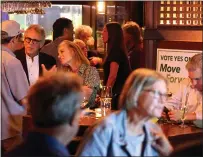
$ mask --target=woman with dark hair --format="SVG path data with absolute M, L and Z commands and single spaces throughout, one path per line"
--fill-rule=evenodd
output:
M 112 108 L 113 110 L 118 109 L 118 98 L 122 89 L 122 87 L 124 83 L 131 71 L 125 48 L 123 34 L 122 29 L 119 23 L 115 22 L 110 22 L 112 23 L 108 23 L 104 26 L 103 33 L 103 39 L 104 43 L 107 43 L 107 55 L 105 59 L 103 67 L 104 69 L 104 84 L 107 86 L 111 86 L 112 88 L 113 95 L 112 102 Z

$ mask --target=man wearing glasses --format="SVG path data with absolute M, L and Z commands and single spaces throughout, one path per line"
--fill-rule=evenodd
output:
M 2 27 L 1 32 L 1 44 L 2 48 L 1 53 L 1 90 L 1 117 L 2 131 L 1 133 L 2 151 L 6 151 L 17 145 L 22 141 L 21 137 L 22 127 L 22 117 L 25 112 L 24 99 L 26 97 L 29 86 L 25 73 L 22 66 L 20 62 L 16 57 L 16 56 L 13 52 L 23 47 L 22 35 L 22 31 L 20 29 L 20 25 L 16 21 L 10 20 L 6 20 L 1 23 Z
M 202 53 L 193 56 L 186 65 L 186 69 L 188 70 L 188 76 L 189 78 L 184 80 L 180 85 L 180 88 L 178 92 L 170 98 L 166 104 L 166 107 L 170 110 L 168 114 L 171 121 L 172 120 L 176 120 L 174 121 L 181 120 L 183 117 L 183 112 L 181 112 L 181 108 L 186 108 L 184 120 L 202 120 Z
M 31 25 L 30 25 L 25 32 L 24 37 L 24 46 L 25 48 L 18 51 L 16 53 L 17 58 L 20 60 L 23 66 L 25 72 L 27 76 L 29 84 L 31 85 L 35 83 L 40 75 L 42 75 L 42 67 L 45 66 L 47 70 L 48 69 L 55 68 L 56 61 L 55 60 L 53 57 L 48 55 L 44 53 L 40 53 L 40 50 L 43 45 L 44 45 L 45 39 L 45 32 L 43 28 L 39 25 L 35 24 Z

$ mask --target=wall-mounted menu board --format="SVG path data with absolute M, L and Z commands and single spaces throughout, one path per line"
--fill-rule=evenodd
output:
M 169 83 L 169 91 L 173 93 L 175 93 L 179 86 L 179 83 L 184 79 L 188 77 L 188 73 L 185 67 L 186 64 L 190 58 L 191 57 L 196 54 L 198 53 L 202 53 L 202 51 L 196 50 L 188 50 L 170 49 L 164 49 L 158 48 L 157 51 L 157 55 L 156 70 L 166 77 Z

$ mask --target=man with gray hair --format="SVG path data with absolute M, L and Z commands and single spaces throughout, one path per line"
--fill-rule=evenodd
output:
M 20 29 L 20 24 L 15 21 L 11 20 L 6 20 L 1 23 L 2 27 L 1 32 L 1 44 L 2 48 L 1 53 L 2 60 L 1 61 L 1 99 L 1 110 L 2 108 L 1 122 L 2 130 L 1 135 L 1 139 L 3 150 L 7 151 L 21 142 L 22 124 L 22 117 L 25 112 L 25 107 L 23 101 L 27 94 L 28 88 L 29 88 L 25 73 L 22 66 L 20 62 L 16 57 L 16 56 L 13 52 L 23 47 L 22 35 L 22 31 Z
M 45 39 L 45 33 L 44 28 L 39 25 L 35 24 L 31 25 L 26 29 L 26 30 L 24 34 L 24 46 L 25 48 L 20 50 L 16 52 L 16 56 L 21 62 L 23 66 L 25 72 L 27 76 L 28 81 L 30 85 L 34 84 L 37 80 L 42 74 L 42 65 L 43 67 L 45 66 L 48 70 L 52 68 L 52 67 L 55 68 L 56 61 L 55 60 L 53 57 L 48 55 L 44 53 L 40 53 L 40 50 L 43 45 L 44 45 Z
M 190 59 L 186 65 L 186 69 L 188 70 L 188 79 L 184 79 L 182 83 L 181 82 L 180 87 L 177 93 L 175 94 L 167 101 L 166 106 L 171 111 L 168 113 L 170 120 L 181 120 L 183 116 L 183 112 L 180 109 L 185 107 L 187 112 L 185 114 L 185 120 L 202 120 L 202 53 L 194 55 L 191 59 Z M 163 112 L 163 116 L 165 115 Z
M 28 93 L 28 104 L 30 105 L 30 109 L 34 125 L 34 130 L 28 134 L 26 140 L 19 146 L 12 151 L 5 156 L 69 156 L 68 150 L 66 148 L 67 145 L 72 139 L 76 134 L 78 130 L 78 124 L 81 111 L 80 108 L 82 89 L 82 81 L 80 77 L 75 74 L 71 73 L 67 73 L 57 72 L 58 73 L 48 75 L 40 78 L 30 89 Z M 48 93 L 50 94 L 43 94 Z

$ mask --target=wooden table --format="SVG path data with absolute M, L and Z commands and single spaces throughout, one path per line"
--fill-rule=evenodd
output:
M 184 136 L 194 134 L 203 134 L 203 130 L 194 126 L 189 125 L 189 126 L 185 128 L 181 128 L 179 125 L 175 124 L 161 124 L 163 123 L 159 124 L 163 131 L 165 135 L 169 138 L 173 138 L 179 136 Z M 94 117 L 96 116 L 87 116 L 80 118 L 80 119 L 79 123 L 80 127 L 86 127 L 86 128 L 92 125 L 98 121 L 98 120 L 102 120 L 99 118 Z M 31 115 L 25 115 L 23 118 L 23 134 L 27 134 L 28 131 L 34 128 L 32 121 L 32 119 Z
M 167 137 L 173 146 L 175 148 L 179 147 L 183 143 L 189 142 L 202 139 L 203 135 L 203 130 L 194 126 L 189 126 L 185 128 L 181 128 L 179 125 L 175 124 L 159 124 L 162 129 L 164 133 Z M 77 132 L 77 137 L 71 142 L 70 146 L 71 148 L 69 149 L 71 154 L 73 154 L 74 154 L 79 143 L 83 136 L 86 129 L 90 126 L 97 122 L 99 120 L 101 120 L 101 118 L 97 118 L 94 116 L 87 116 L 80 118 L 79 126 L 80 125 L 78 133 Z M 32 121 L 32 117 L 29 115 L 27 115 L 23 117 L 23 135 L 25 136 L 28 132 L 29 131 L 34 128 Z M 71 152 L 72 149 L 72 153 Z
M 85 117 L 81 117 L 79 123 L 80 128 L 79 129 L 79 136 L 83 135 L 84 131 L 85 131 L 84 128 L 87 128 L 95 123 L 99 120 L 101 120 L 101 118 L 97 118 L 94 116 L 83 116 Z M 32 120 L 32 116 L 30 115 L 26 115 L 24 116 L 23 117 L 23 136 L 26 136 L 29 131 L 35 128 L 34 127 Z
M 173 147 L 177 149 L 179 147 L 183 144 L 185 144 L 200 140 L 202 140 L 203 134 L 203 129 L 198 128 L 193 125 L 187 125 L 187 127 L 185 128 L 181 128 L 179 125 L 175 124 L 159 124 L 167 138 L 168 138 L 170 142 L 173 146 Z

